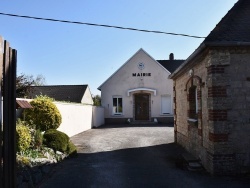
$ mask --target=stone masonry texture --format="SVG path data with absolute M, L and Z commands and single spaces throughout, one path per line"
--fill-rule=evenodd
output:
M 224 47 L 216 48 L 211 47 L 201 53 L 189 63 L 186 67 L 174 80 L 174 94 L 175 128 L 176 132 L 175 136 L 175 140 L 192 154 L 201 159 L 203 165 L 211 174 L 235 174 L 244 173 L 250 170 L 250 78 L 250 49 L 247 47 Z M 189 115 L 194 113 L 190 107 L 191 100 L 189 90 L 191 86 L 196 86 L 198 93 L 197 103 L 198 109 L 197 117 L 198 125 L 191 123 Z M 192 69 L 194 74 L 192 79 L 188 73 Z

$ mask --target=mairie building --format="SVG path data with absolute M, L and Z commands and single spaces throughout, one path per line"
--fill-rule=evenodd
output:
M 171 53 L 168 60 L 156 60 L 152 57 L 143 49 L 140 49 L 129 59 L 101 85 L 97 88 L 101 91 L 101 103 L 105 110 L 105 124 L 116 123 L 141 122 L 150 122 L 169 123 L 173 122 L 173 81 L 168 78 L 171 73 L 185 61 L 183 60 L 174 60 L 174 55 Z

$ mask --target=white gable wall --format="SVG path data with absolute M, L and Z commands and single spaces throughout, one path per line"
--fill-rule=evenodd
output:
M 173 90 L 172 92 L 173 85 L 172 80 L 168 79 L 170 73 L 157 62 L 152 58 L 143 50 L 141 49 L 131 58 L 113 75 L 100 87 L 101 91 L 102 105 L 105 109 L 105 118 L 134 118 L 133 102 L 134 104 L 133 94 L 142 92 L 151 94 L 150 103 L 150 118 L 161 117 L 165 116 L 160 112 L 162 111 L 161 102 L 161 96 L 171 96 L 171 115 L 172 113 L 172 102 Z M 123 100 L 123 112 L 121 116 L 113 115 L 113 96 L 121 96 Z M 144 63 L 145 67 L 141 71 L 138 67 L 139 62 Z M 133 76 L 133 73 L 139 74 L 143 73 L 151 75 L 149 76 Z M 145 88 L 153 90 L 151 91 L 142 91 L 137 88 Z M 128 91 L 133 89 L 139 91 L 132 91 L 128 97 Z M 154 89 L 156 92 L 156 97 L 154 94 Z
M 82 104 L 86 104 L 93 105 L 93 101 L 89 86 L 87 86 L 87 87 L 84 94 L 82 99 L 81 102 Z

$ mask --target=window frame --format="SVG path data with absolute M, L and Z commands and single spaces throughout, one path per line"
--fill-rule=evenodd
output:
M 189 100 L 188 98 L 189 111 L 188 118 L 193 119 L 198 119 L 198 87 L 196 85 L 192 85 L 189 89 L 189 95 L 188 93 L 189 97 L 188 96 Z
M 122 96 L 113 96 L 112 99 L 112 114 L 115 115 L 122 115 L 123 113 L 123 100 Z M 119 99 L 121 99 L 121 112 L 119 112 L 119 107 L 120 107 L 119 104 Z M 116 99 L 116 106 L 114 106 L 114 99 Z M 118 110 L 114 110 L 117 109 L 118 109 Z
M 167 95 L 161 95 L 161 115 L 171 115 L 172 113 L 172 104 L 171 95 L 165 94 Z M 168 113 L 163 113 L 163 98 L 169 98 L 170 100 L 170 112 Z
M 198 88 L 196 85 L 195 92 L 195 111 L 197 115 L 198 113 Z

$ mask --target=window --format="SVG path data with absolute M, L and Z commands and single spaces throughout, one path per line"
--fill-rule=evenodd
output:
M 169 95 L 164 95 L 162 96 L 161 97 L 161 113 L 164 114 L 171 114 L 171 96 Z
M 198 107 L 197 89 L 197 87 L 195 86 L 193 86 L 189 88 L 189 98 L 188 96 L 189 104 L 189 118 L 197 119 Z
M 122 103 L 122 98 L 120 97 L 113 97 L 113 113 L 114 115 L 118 115 L 122 114 L 123 110 Z

